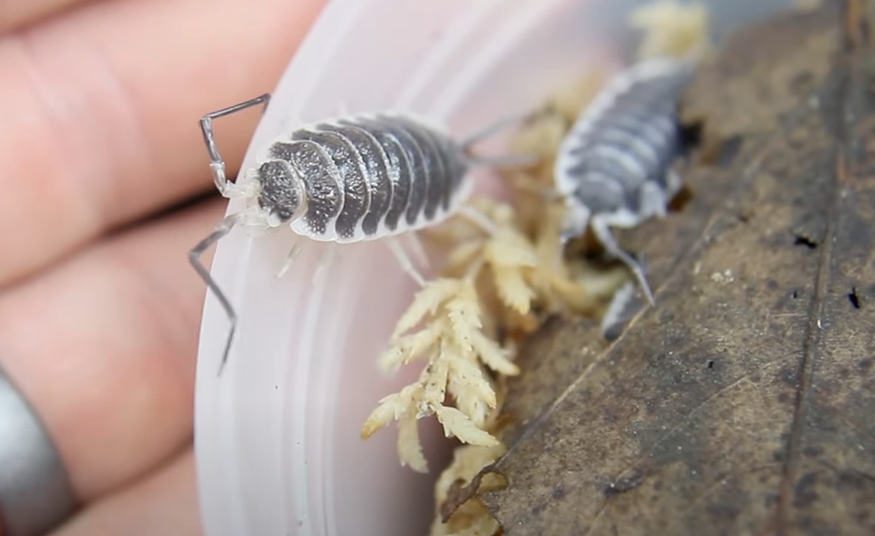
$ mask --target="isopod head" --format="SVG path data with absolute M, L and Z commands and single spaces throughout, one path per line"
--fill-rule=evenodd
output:
M 285 161 L 277 159 L 267 161 L 260 165 L 255 172 L 253 178 L 260 183 L 260 192 L 258 196 L 259 207 L 266 213 L 268 224 L 273 227 L 288 223 L 304 214 L 306 210 L 306 198 L 303 178 L 295 168 Z

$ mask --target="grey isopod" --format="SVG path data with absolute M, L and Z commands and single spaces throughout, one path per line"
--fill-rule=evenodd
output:
M 641 61 L 623 71 L 606 85 L 580 114 L 560 146 L 554 170 L 555 188 L 565 199 L 567 210 L 563 230 L 563 241 L 582 234 L 589 225 L 607 253 L 619 259 L 632 271 L 649 302 L 653 305 L 654 299 L 641 265 L 618 246 L 609 227 L 632 227 L 653 216 L 664 217 L 668 204 L 682 187 L 681 179 L 671 168 L 682 149 L 681 128 L 676 117 L 681 93 L 691 80 L 694 65 L 692 61 L 665 57 Z
M 399 244 L 392 242 L 397 235 L 435 225 L 464 209 L 463 205 L 473 186 L 468 174 L 472 165 L 497 165 L 531 162 L 528 156 L 474 157 L 469 152 L 473 145 L 509 123 L 519 121 L 518 117 L 506 118 L 458 143 L 441 129 L 420 118 L 398 113 L 358 114 L 303 126 L 269 144 L 254 168 L 246 171 L 248 180 L 239 185 L 226 179 L 224 162 L 219 154 L 212 128 L 213 120 L 259 104 L 269 105 L 270 93 L 255 98 L 205 115 L 200 122 L 216 187 L 223 196 L 255 201 L 241 211 L 226 217 L 212 233 L 190 250 L 189 257 L 191 264 L 219 300 L 231 323 L 219 373 L 227 361 L 237 320 L 234 308 L 200 260 L 200 255 L 238 225 L 272 230 L 288 224 L 297 235 L 318 241 L 344 243 L 385 239 L 405 270 L 421 284 L 422 280 Z

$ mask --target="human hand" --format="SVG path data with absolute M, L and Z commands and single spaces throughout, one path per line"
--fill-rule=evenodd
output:
M 32 406 L 58 450 L 79 510 L 51 534 L 59 536 L 200 534 L 200 525 L 191 446 L 194 362 L 205 287 L 188 263 L 187 251 L 219 222 L 225 202 L 216 199 L 169 210 L 212 189 L 208 160 L 197 122 L 203 114 L 271 90 L 324 1 L 243 0 L 0 0 L 0 248 L 0 367 Z M 29 516 L 51 521 L 51 512 L 64 509 L 43 496 L 26 496 L 29 470 L 51 470 L 36 464 L 31 447 L 12 423 L 27 412 L 7 413 L 0 373 L 0 536 L 35 536 L 18 528 Z M 224 157 L 238 164 L 259 115 L 257 111 L 230 116 L 216 127 Z

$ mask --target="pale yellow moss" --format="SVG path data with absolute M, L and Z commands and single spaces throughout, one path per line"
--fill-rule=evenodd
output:
M 416 383 L 384 398 L 366 421 L 362 429 L 362 437 L 366 438 L 394 420 L 399 421 L 399 453 L 402 463 L 418 471 L 427 471 L 415 425 L 416 420 L 434 414 L 443 426 L 445 434 L 474 445 L 493 446 L 499 442 L 485 430 L 486 418 L 497 406 L 496 393 L 486 368 L 505 375 L 515 375 L 520 371 L 512 362 L 510 352 L 482 331 L 482 313 L 472 271 L 467 277 L 456 279 L 443 278 L 428 283 L 415 297 L 407 312 L 401 317 L 388 349 L 378 361 L 385 370 L 395 369 L 416 359 L 426 359 L 428 363 Z M 417 325 L 423 325 L 419 332 L 406 333 Z M 446 404 L 448 396 L 455 401 L 455 408 Z
M 643 33 L 643 39 L 637 53 L 637 59 L 643 59 L 668 55 L 678 57 L 700 57 L 710 51 L 709 28 L 709 14 L 705 5 L 682 3 L 676 0 L 661 0 L 644 5 L 633 11 L 630 18 L 630 25 Z

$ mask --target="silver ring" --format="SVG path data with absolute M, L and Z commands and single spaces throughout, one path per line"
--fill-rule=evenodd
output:
M 19 390 L 0 367 L 0 535 L 5 536 L 41 536 L 62 523 L 75 512 L 76 502 L 67 473 L 54 445 L 37 415 Z

